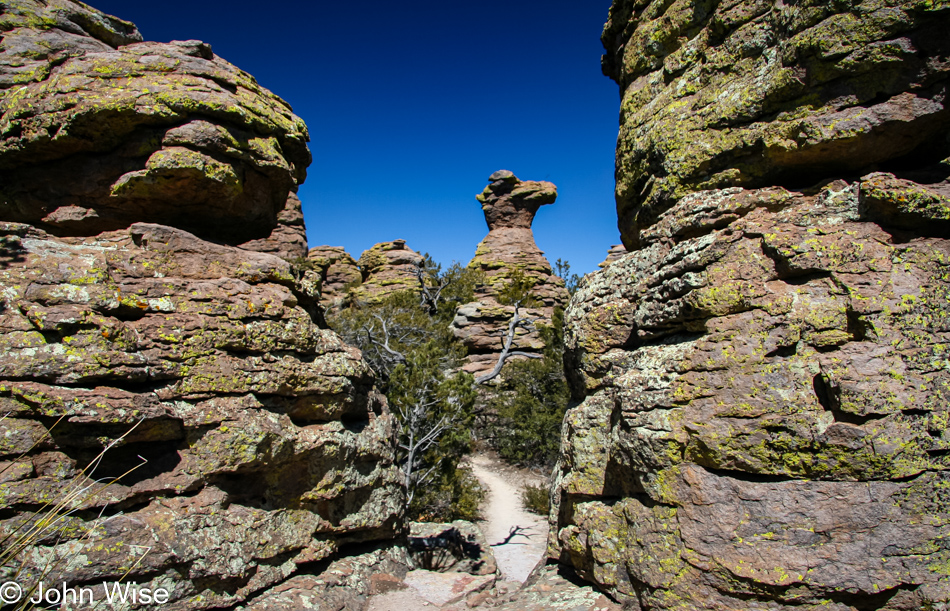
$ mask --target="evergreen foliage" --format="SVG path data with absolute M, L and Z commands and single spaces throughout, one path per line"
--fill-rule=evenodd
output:
M 547 467 L 552 466 L 558 456 L 561 423 L 565 414 L 570 396 L 563 368 L 563 310 L 556 309 L 550 326 L 544 326 L 540 330 L 546 346 L 543 358 L 510 362 L 505 367 L 504 380 L 497 394 L 490 399 L 490 406 L 497 415 L 494 427 L 493 443 L 502 457 L 522 464 Z
M 528 275 L 521 269 L 514 269 L 508 276 L 508 283 L 497 293 L 497 301 L 503 305 L 512 305 L 519 304 L 526 307 L 534 307 L 538 305 L 537 300 L 529 293 L 536 283 L 536 279 Z
M 581 276 L 575 273 L 571 273 L 571 267 L 569 262 L 559 258 L 555 263 L 553 270 L 554 274 L 565 280 L 565 287 L 569 294 L 573 296 L 577 289 L 582 278 Z
M 406 477 L 408 496 L 408 517 L 413 520 L 446 521 L 477 518 L 482 492 L 471 472 L 459 466 L 462 457 L 471 451 L 474 408 L 477 396 L 472 375 L 459 371 L 465 349 L 454 340 L 448 326 L 459 302 L 472 299 L 479 280 L 476 272 L 454 263 L 445 273 L 427 257 L 420 280 L 432 287 L 442 286 L 440 298 L 427 301 L 412 291 L 395 292 L 375 304 L 355 304 L 329 317 L 330 325 L 350 343 L 359 347 L 378 376 L 378 384 L 387 397 L 398 426 L 398 461 Z
M 522 501 L 525 508 L 533 513 L 544 516 L 548 515 L 550 508 L 549 490 L 547 486 L 543 485 L 539 485 L 525 484 L 522 488 Z

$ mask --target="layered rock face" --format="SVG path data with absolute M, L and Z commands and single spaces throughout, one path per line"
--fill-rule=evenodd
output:
M 557 197 L 556 186 L 549 182 L 521 181 L 510 171 L 501 170 L 489 176 L 489 184 L 477 198 L 481 204 L 490 232 L 478 246 L 469 267 L 483 272 L 485 283 L 476 290 L 477 301 L 460 307 L 452 324 L 453 332 L 469 349 L 468 363 L 463 369 L 477 375 L 493 368 L 515 309 L 512 300 L 522 300 L 520 314 L 533 320 L 533 324 L 517 328 L 512 349 L 529 352 L 538 352 L 545 346 L 537 331 L 537 324 L 550 324 L 554 308 L 566 304 L 568 296 L 562 279 L 554 275 L 550 264 L 536 244 L 531 227 L 535 214 L 542 205 L 553 204 Z
M 950 396 L 950 225 L 950 152 L 945 105 L 950 9 L 945 3 L 891 2 L 805 3 L 712 2 L 617 2 L 605 32 L 605 67 L 624 90 L 617 163 L 619 225 L 630 253 L 585 279 L 566 313 L 567 371 L 580 404 L 568 412 L 563 429 L 564 454 L 556 472 L 551 553 L 635 609 L 784 610 L 942 609 L 950 600 L 945 540 L 950 533 L 948 400 Z
M 316 274 L 303 274 L 286 260 L 299 251 L 303 228 L 294 191 L 309 159 L 305 127 L 283 102 L 198 42 L 145 44 L 133 26 L 76 2 L 12 2 L 0 7 L 3 38 L 0 162 L 5 202 L 0 209 L 0 404 L 3 414 L 0 529 L 5 535 L 55 513 L 65 516 L 58 526 L 34 537 L 17 560 L 23 567 L 17 581 L 97 585 L 121 579 L 170 592 L 169 609 L 242 608 L 312 608 L 361 595 L 361 579 L 378 564 L 393 573 L 398 555 L 371 546 L 393 539 L 402 506 L 400 476 L 393 464 L 392 420 L 360 354 L 318 323 Z M 232 246 L 250 240 L 259 252 Z M 350 588 L 331 595 L 333 584 Z
M 49 2 L 26 0 L 5 6 L 0 17 L 3 99 L 0 103 L 0 177 L 3 202 L 0 217 L 8 221 L 28 223 L 55 235 L 91 235 L 128 226 L 135 221 L 176 225 L 201 237 L 236 244 L 269 236 L 291 192 L 304 180 L 310 159 L 306 126 L 283 100 L 258 85 L 254 78 L 214 55 L 210 46 L 195 40 L 165 44 L 144 42 L 134 26 L 69 0 Z
M 327 308 L 333 308 L 340 307 L 346 299 L 348 290 L 362 283 L 362 274 L 356 261 L 343 247 L 323 246 L 318 246 L 309 250 L 308 259 L 314 266 L 321 279 L 321 288 L 320 303 Z
M 604 72 L 619 84 L 623 95 L 617 154 L 617 204 L 623 241 L 629 249 L 636 246 L 639 229 L 653 224 L 661 213 L 690 192 L 736 186 L 751 188 L 771 186 L 809 187 L 823 178 L 857 177 L 874 170 L 918 173 L 947 172 L 947 130 L 950 120 L 946 99 L 947 46 L 945 3 L 908 1 L 782 2 L 743 0 L 700 2 L 685 0 L 676 2 L 614 2 L 604 33 Z
M 354 290 L 354 295 L 357 300 L 372 303 L 376 302 L 395 292 L 404 291 L 419 291 L 419 283 L 417 272 L 423 261 L 423 256 L 406 246 L 405 240 L 396 240 L 389 242 L 382 242 L 363 252 L 358 261 L 363 277 L 362 284 Z
M 403 239 L 375 244 L 356 260 L 341 247 L 319 246 L 309 250 L 308 259 L 322 279 L 320 303 L 324 307 L 330 309 L 340 308 L 353 301 L 369 304 L 377 303 L 394 293 L 403 291 L 418 292 L 420 288 L 418 273 L 422 266 L 424 257 L 407 246 Z

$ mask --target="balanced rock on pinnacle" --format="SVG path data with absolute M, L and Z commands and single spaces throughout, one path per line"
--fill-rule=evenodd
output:
M 501 170 L 489 176 L 490 183 L 477 198 L 481 205 L 490 231 L 478 246 L 469 267 L 480 270 L 484 274 L 485 284 L 475 291 L 477 301 L 461 306 L 452 324 L 453 332 L 469 349 L 468 363 L 463 369 L 477 375 L 491 369 L 495 363 L 517 303 L 521 306 L 521 314 L 534 320 L 534 324 L 517 329 L 512 349 L 529 352 L 539 352 L 545 346 L 537 331 L 537 324 L 550 324 L 555 307 L 566 305 L 569 296 L 561 279 L 554 275 L 550 264 L 536 244 L 531 227 L 535 214 L 541 206 L 554 203 L 557 197 L 556 185 L 542 181 L 520 181 L 511 171 Z

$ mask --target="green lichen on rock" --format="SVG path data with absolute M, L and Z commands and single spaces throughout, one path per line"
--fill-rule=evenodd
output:
M 813 185 L 826 178 L 873 169 L 875 164 L 927 149 L 934 164 L 947 156 L 947 144 L 943 136 L 949 121 L 941 92 L 945 69 L 926 60 L 928 56 L 947 52 L 940 32 L 947 14 L 943 3 L 862 1 L 827 4 L 747 2 L 637 2 L 615 1 L 602 38 L 607 51 L 603 61 L 604 72 L 619 83 L 623 95 L 617 153 L 617 201 L 620 229 L 628 249 L 636 246 L 639 231 L 652 225 L 663 211 L 691 191 L 735 186 L 764 187 L 776 184 Z
M 160 222 L 233 244 L 265 238 L 276 226 L 290 194 L 304 181 L 310 160 L 307 128 L 284 101 L 262 87 L 251 76 L 213 54 L 209 45 L 196 41 L 180 41 L 164 44 L 143 42 L 135 27 L 70 0 L 49 4 L 24 0 L 0 8 L 0 21 L 8 28 L 0 45 L 3 68 L 0 72 L 0 172 L 6 189 L 0 219 L 35 224 L 60 234 L 85 235 L 125 227 L 136 221 Z M 90 212 L 82 216 L 62 211 L 78 207 Z M 181 206 L 190 209 L 188 214 L 179 214 Z M 110 201 L 110 194 L 124 201 Z
M 393 420 L 360 353 L 327 328 L 317 304 L 320 276 L 298 261 L 308 252 L 300 200 L 294 194 L 310 161 L 306 128 L 288 105 L 199 42 L 144 43 L 134 26 L 71 0 L 14 0 L 0 5 L 0 176 L 4 185 L 0 218 L 0 458 L 7 468 L 0 484 L 0 533 L 23 533 L 65 501 L 55 532 L 38 536 L 3 569 L 28 587 L 40 580 L 75 585 L 123 580 L 169 591 L 175 608 L 304 608 L 315 594 L 356 608 L 364 602 L 371 572 L 404 570 L 405 558 L 391 549 L 403 509 L 401 473 L 394 464 Z M 356 558 L 345 549 L 350 544 L 365 544 Z M 302 577 L 300 567 L 319 567 Z
M 779 609 L 831 606 L 847 590 L 856 607 L 900 589 L 882 609 L 907 610 L 943 603 L 950 593 L 943 571 L 947 560 L 938 542 L 949 534 L 940 487 L 950 466 L 944 432 L 950 388 L 950 361 L 947 357 L 950 247 L 939 225 L 908 221 L 906 225 L 873 214 L 867 204 L 881 180 L 890 188 L 915 189 L 935 202 L 938 189 L 873 174 L 850 183 L 840 179 L 810 194 L 779 189 L 704 191 L 684 196 L 639 235 L 640 248 L 587 278 L 570 304 L 565 321 L 568 375 L 580 404 L 567 413 L 562 438 L 563 455 L 555 474 L 550 553 L 615 595 L 655 609 L 755 609 L 764 604 Z M 909 220 L 922 206 L 907 206 L 896 215 Z
M 639 609 L 936 609 L 950 601 L 943 541 L 946 537 L 947 403 L 950 398 L 948 167 L 947 65 L 928 59 L 946 55 L 950 4 L 927 2 L 616 1 L 604 31 L 604 71 L 620 85 L 622 94 L 616 168 L 619 226 L 629 253 L 586 279 L 566 312 L 566 370 L 579 404 L 565 416 L 562 459 L 555 476 L 549 553 Z

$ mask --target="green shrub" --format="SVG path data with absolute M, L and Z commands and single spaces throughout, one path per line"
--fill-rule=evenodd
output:
M 538 301 L 529 293 L 536 283 L 536 279 L 528 275 L 521 269 L 514 269 L 508 276 L 508 283 L 497 293 L 497 301 L 503 305 L 513 305 L 517 303 L 525 307 L 537 307 Z
M 563 368 L 563 313 L 559 308 L 554 314 L 552 326 L 540 328 L 546 346 L 543 358 L 509 362 L 503 371 L 504 380 L 489 402 L 490 408 L 497 416 L 492 429 L 492 443 L 503 458 L 522 464 L 545 467 L 553 466 L 559 452 L 560 428 L 568 403 L 570 395 Z
M 550 507 L 550 500 L 547 486 L 539 485 L 525 484 L 522 488 L 522 500 L 525 508 L 533 513 L 544 516 L 548 515 Z
M 471 472 L 459 466 L 463 456 L 471 452 L 474 405 L 477 397 L 472 376 L 459 370 L 465 350 L 448 329 L 458 300 L 470 300 L 479 281 L 478 273 L 455 264 L 445 273 L 427 257 L 422 275 L 431 299 L 421 299 L 419 293 L 411 291 L 396 292 L 373 304 L 351 303 L 348 308 L 328 314 L 328 322 L 347 342 L 357 346 L 376 373 L 378 386 L 386 395 L 397 426 L 397 460 L 405 478 L 407 490 L 407 513 L 411 519 L 435 520 L 476 519 L 482 494 Z
M 487 494 L 469 467 L 458 467 L 452 472 L 443 476 L 436 485 L 430 486 L 417 493 L 407 515 L 410 520 L 430 522 L 450 522 L 456 520 L 476 521 L 482 518 L 479 508 Z

